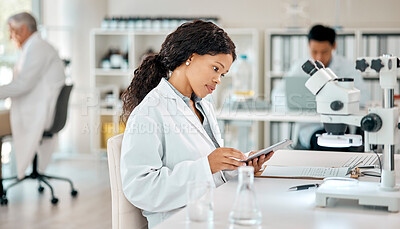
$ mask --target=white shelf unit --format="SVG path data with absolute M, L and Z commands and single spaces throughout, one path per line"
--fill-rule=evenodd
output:
M 245 54 L 249 63 L 251 64 L 252 74 L 252 82 L 255 98 L 259 97 L 263 93 L 262 80 L 260 72 L 260 56 L 261 54 L 259 45 L 260 41 L 260 35 L 257 29 L 251 28 L 227 28 L 225 30 L 236 46 L 237 60 L 232 65 L 228 74 L 222 79 L 222 83 L 218 86 L 216 92 L 212 94 L 215 107 L 218 113 L 221 109 L 229 107 L 229 101 L 231 101 L 233 93 L 232 87 L 233 81 L 233 75 L 240 55 Z M 259 122 L 247 121 L 236 121 L 234 122 L 225 122 L 226 126 L 219 126 L 225 134 L 225 146 L 232 147 L 245 152 L 256 149 L 262 146 L 261 144 L 263 140 L 262 134 L 263 132 L 262 126 Z
M 290 68 L 293 63 L 300 59 L 309 58 L 308 41 L 307 35 L 309 30 L 304 28 L 302 29 L 271 29 L 265 30 L 264 37 L 264 45 L 265 49 L 264 56 L 264 68 L 265 86 L 264 84 L 266 99 L 270 102 L 270 95 L 275 81 L 280 80 Z M 356 30 L 349 29 L 337 32 L 337 36 L 336 40 L 337 44 L 336 53 L 354 61 L 357 56 L 358 50 L 356 42 L 358 34 Z
M 270 95 L 273 85 L 272 80 L 282 78 L 292 62 L 302 58 L 309 57 L 307 34 L 309 30 L 304 28 L 295 30 L 275 29 L 271 29 L 265 30 L 264 40 L 265 50 L 264 57 L 265 63 L 265 87 L 266 95 Z M 388 53 L 396 56 L 400 56 L 400 29 L 380 28 L 376 29 L 372 28 L 364 29 L 346 29 L 337 31 L 337 46 L 336 51 L 339 55 L 343 55 L 350 60 L 356 60 L 357 57 L 368 56 L 379 56 Z M 364 79 L 377 79 L 379 75 L 364 74 Z M 298 47 L 296 50 L 291 47 Z M 276 54 L 277 50 L 280 53 Z
M 282 29 L 266 29 L 264 35 L 264 60 L 265 94 L 270 102 L 272 89 L 276 84 L 284 75 L 291 63 L 299 59 L 309 57 L 308 42 L 307 38 L 308 28 L 294 30 Z M 336 52 L 351 60 L 355 61 L 357 57 L 370 56 L 378 56 L 387 53 L 400 57 L 400 29 L 364 28 L 362 29 L 345 29 L 337 32 L 337 47 Z M 382 97 L 378 79 L 378 74 L 363 74 L 364 79 L 368 84 L 373 101 L 381 101 Z M 270 132 L 265 132 L 265 143 L 271 141 L 276 141 L 282 138 L 281 130 L 271 129 L 271 126 L 265 126 L 265 130 Z M 279 137 L 273 136 L 267 136 L 271 133 L 278 133 Z M 297 49 L 293 50 L 293 47 L 298 47 Z M 394 92 L 398 94 L 399 90 Z M 400 76 L 400 70 L 398 75 Z
M 400 57 L 400 29 L 380 28 L 382 29 L 366 29 L 360 30 L 359 39 L 359 56 L 379 56 L 383 54 L 391 54 L 395 56 Z M 382 101 L 383 97 L 382 95 L 382 91 L 379 85 L 378 77 L 378 73 L 372 74 L 367 74 L 363 74 L 364 79 L 370 81 L 370 89 L 372 97 L 374 101 Z M 399 94 L 399 88 L 395 89 L 395 94 Z M 398 80 L 400 77 L 400 70 L 398 70 Z
M 171 31 L 144 31 L 122 30 L 114 30 L 92 29 L 90 39 L 90 85 L 94 92 L 94 96 L 96 101 L 95 105 L 90 114 L 91 140 L 91 146 L 92 152 L 105 152 L 106 143 L 106 138 L 119 133 L 124 130 L 120 123 L 120 117 L 122 109 L 122 105 L 120 99 L 120 93 L 126 89 L 129 85 L 133 76 L 133 72 L 138 66 L 143 55 L 150 49 L 157 52 L 160 48 L 166 36 Z M 103 69 L 101 66 L 101 61 L 111 48 L 117 49 L 124 53 L 128 53 L 128 69 Z
M 217 88 L 216 93 L 213 93 L 213 98 L 216 109 L 223 107 L 224 103 L 228 101 L 233 94 L 232 85 L 233 76 L 233 72 L 238 62 L 239 57 L 243 54 L 247 55 L 248 62 L 252 65 L 252 84 L 256 95 L 260 93 L 262 88 L 258 88 L 258 83 L 260 82 L 259 65 L 259 34 L 256 29 L 234 28 L 229 28 L 225 30 L 236 46 L 236 50 L 237 58 L 230 68 L 230 72 L 221 80 L 222 82 Z
M 378 29 L 365 29 L 359 30 L 359 39 L 360 37 L 359 45 L 360 53 L 359 51 L 360 56 L 377 56 L 388 53 L 396 56 L 400 56 L 400 29 L 382 28 Z
M 162 43 L 171 31 L 146 31 L 124 30 L 114 30 L 92 29 L 90 39 L 91 48 L 90 55 L 90 84 L 98 101 L 91 113 L 91 132 L 91 148 L 93 152 L 105 152 L 104 135 L 102 128 L 104 122 L 112 122 L 115 127 L 113 133 L 106 134 L 116 134 L 120 132 L 119 125 L 119 117 L 121 113 L 121 104 L 119 100 L 119 93 L 126 89 L 129 85 L 132 78 L 134 69 L 138 67 L 144 54 L 150 49 L 157 53 L 160 49 Z M 259 44 L 259 34 L 256 29 L 238 28 L 226 29 L 226 31 L 235 43 L 238 56 L 245 53 L 252 65 L 253 79 L 256 94 L 263 87 L 258 87 L 260 81 L 259 66 L 259 57 L 260 53 Z M 124 70 L 120 69 L 101 69 L 101 59 L 107 53 L 110 48 L 116 48 L 128 53 L 128 63 L 129 69 Z M 222 83 L 210 99 L 217 110 L 222 105 L 229 89 L 232 80 L 229 74 L 222 79 Z M 105 93 L 108 93 L 107 102 L 105 100 Z M 259 131 L 257 126 L 251 128 Z

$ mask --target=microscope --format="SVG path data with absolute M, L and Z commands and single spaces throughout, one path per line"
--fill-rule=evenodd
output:
M 382 107 L 369 108 L 367 113 L 362 113 L 359 109 L 360 91 L 354 87 L 354 81 L 350 78 L 338 78 L 330 68 L 325 68 L 321 62 L 309 60 L 303 64 L 302 68 L 310 77 L 305 85 L 316 97 L 317 113 L 321 114 L 321 120 L 327 133 L 318 136 L 317 143 L 322 146 L 339 147 L 360 146 L 362 142 L 362 137 L 358 135 L 344 134 L 348 125 L 360 126 L 364 133 L 365 152 L 370 151 L 370 144 L 383 145 L 383 165 L 380 183 L 359 181 L 352 179 L 337 179 L 336 183 L 333 178 L 330 182 L 325 182 L 316 190 L 316 205 L 320 207 L 326 207 L 328 198 L 349 199 L 358 200 L 360 205 L 380 206 L 387 207 L 389 212 L 398 212 L 400 208 L 400 188 L 396 186 L 394 162 L 395 145 L 399 142 L 399 108 L 394 106 L 394 89 L 397 83 L 397 70 L 400 66 L 400 59 L 390 55 L 384 55 L 376 58 L 369 57 L 357 58 L 356 63 L 356 69 L 362 72 L 379 73 L 379 82 L 384 94 L 384 103 Z

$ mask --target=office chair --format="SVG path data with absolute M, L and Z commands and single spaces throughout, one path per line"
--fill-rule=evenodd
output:
M 108 139 L 107 146 L 107 150 L 108 160 L 110 179 L 112 202 L 112 229 L 126 229 L 130 228 L 147 229 L 147 220 L 142 214 L 141 210 L 130 203 L 126 198 L 123 192 L 120 171 L 120 166 L 121 146 L 123 135 L 124 134 L 120 134 L 115 136 Z
M 51 176 L 44 174 L 39 173 L 37 169 L 37 163 L 38 157 L 36 153 L 33 161 L 32 170 L 31 174 L 26 176 L 22 179 L 18 180 L 18 177 L 4 178 L 3 180 L 17 179 L 15 183 L 10 184 L 7 188 L 3 190 L 1 200 L 1 205 L 9 203 L 6 196 L 9 189 L 27 179 L 37 179 L 39 183 L 39 187 L 38 189 L 39 193 L 43 193 L 44 188 L 41 184 L 42 182 L 49 187 L 52 196 L 51 203 L 56 204 L 58 203 L 58 199 L 54 195 L 53 187 L 51 185 L 48 180 L 51 179 L 61 180 L 69 182 L 71 189 L 71 196 L 76 197 L 78 193 L 74 188 L 72 181 L 69 179 L 61 177 Z M 46 138 L 50 138 L 64 128 L 66 122 L 67 116 L 69 96 L 73 86 L 71 85 L 64 85 L 58 97 L 55 110 L 55 115 L 54 119 L 53 124 L 49 130 L 44 131 L 42 136 L 42 140 Z

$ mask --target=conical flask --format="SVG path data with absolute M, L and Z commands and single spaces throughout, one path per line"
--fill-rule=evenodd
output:
M 258 207 L 255 194 L 253 187 L 254 175 L 254 168 L 250 166 L 243 166 L 238 169 L 239 173 L 239 181 L 236 195 L 233 207 L 230 213 L 229 218 L 230 223 L 240 225 L 257 225 L 261 224 L 262 220 L 262 216 L 261 212 Z

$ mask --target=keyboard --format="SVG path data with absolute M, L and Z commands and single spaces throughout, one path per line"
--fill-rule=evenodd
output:
M 341 166 L 344 167 L 348 167 L 352 168 L 358 166 L 372 166 L 379 167 L 379 162 L 378 158 L 376 154 L 361 154 L 360 152 L 360 155 L 357 155 L 352 157 Z M 380 158 L 382 157 L 380 156 L 379 156 Z

